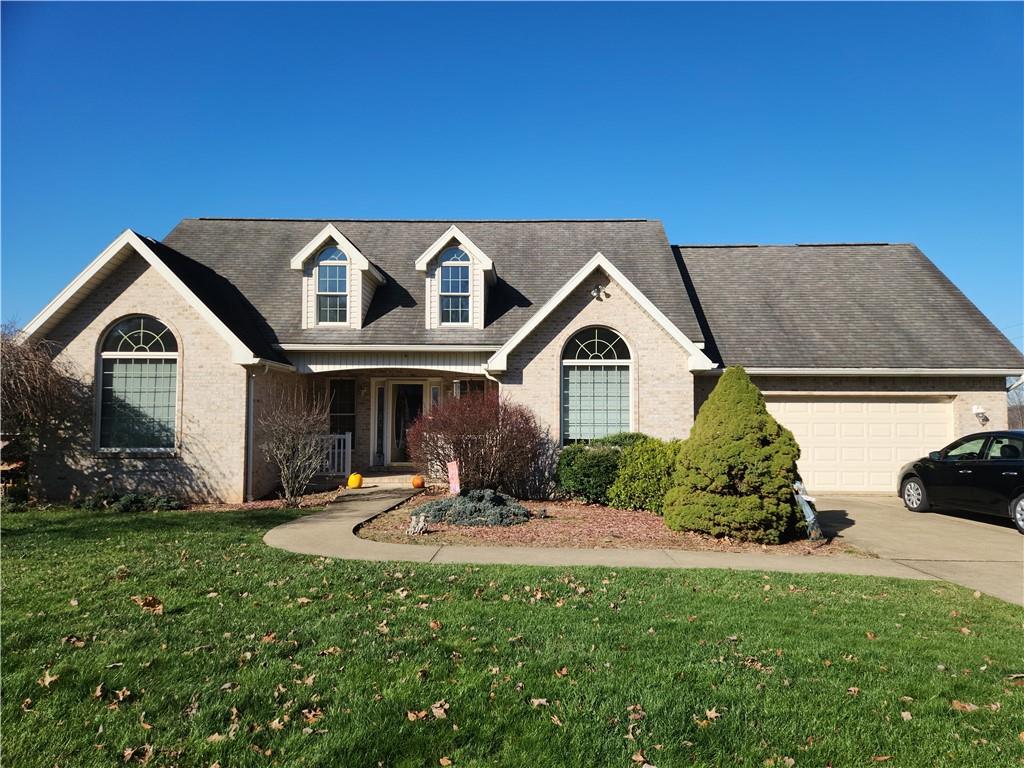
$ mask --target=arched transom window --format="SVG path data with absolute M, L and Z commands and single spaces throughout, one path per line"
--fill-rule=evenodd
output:
M 605 327 L 591 327 L 580 331 L 571 337 L 564 347 L 562 357 L 562 402 L 561 427 L 563 443 L 590 440 L 630 430 L 631 396 L 630 376 L 631 368 L 630 353 L 625 341 L 615 332 Z
M 317 323 L 347 323 L 348 275 L 348 258 L 337 246 L 328 246 L 318 253 L 316 264 L 317 306 Z
M 168 327 L 151 316 L 135 316 L 121 320 L 110 329 L 101 346 L 101 377 L 99 447 L 109 449 L 173 449 L 176 442 L 176 424 L 178 344 Z
M 470 257 L 463 249 L 454 246 L 446 249 L 439 256 L 441 274 L 440 279 L 440 320 L 442 324 L 468 324 L 470 320 Z

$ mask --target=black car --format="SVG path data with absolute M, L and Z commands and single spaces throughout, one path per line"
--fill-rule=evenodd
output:
M 913 511 L 925 511 L 931 508 L 971 511 L 1010 517 L 1020 532 L 1024 534 L 1024 429 L 971 434 L 961 438 L 940 451 L 931 452 L 928 456 L 906 464 L 899 472 L 899 494 L 907 508 Z

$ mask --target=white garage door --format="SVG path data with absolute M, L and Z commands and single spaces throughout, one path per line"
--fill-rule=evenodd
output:
M 766 395 L 768 410 L 782 424 L 793 432 L 801 448 L 799 471 L 811 494 L 830 491 L 879 492 L 894 493 L 898 469 L 905 463 L 942 447 L 952 441 L 952 412 L 950 400 L 938 398 L 776 396 Z

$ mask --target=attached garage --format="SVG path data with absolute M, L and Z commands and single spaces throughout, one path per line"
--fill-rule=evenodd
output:
M 904 463 L 942 447 L 953 440 L 953 398 L 948 396 L 899 396 L 888 393 L 878 396 L 766 395 L 768 409 L 777 420 L 793 432 L 801 448 L 800 473 L 810 492 L 895 492 L 897 472 Z

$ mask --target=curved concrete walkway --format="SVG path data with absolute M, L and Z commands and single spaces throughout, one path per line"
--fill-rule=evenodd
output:
M 810 556 L 752 553 L 706 552 L 669 549 L 591 549 L 398 544 L 378 542 L 358 537 L 354 531 L 363 522 L 402 503 L 416 492 L 404 489 L 367 488 L 359 492 L 349 492 L 322 512 L 299 518 L 271 529 L 262 539 L 270 546 L 298 553 L 353 560 L 475 564 L 515 564 L 519 565 L 684 568 L 715 568 L 803 573 L 837 573 L 927 580 L 937 577 L 890 560 L 841 556 Z

